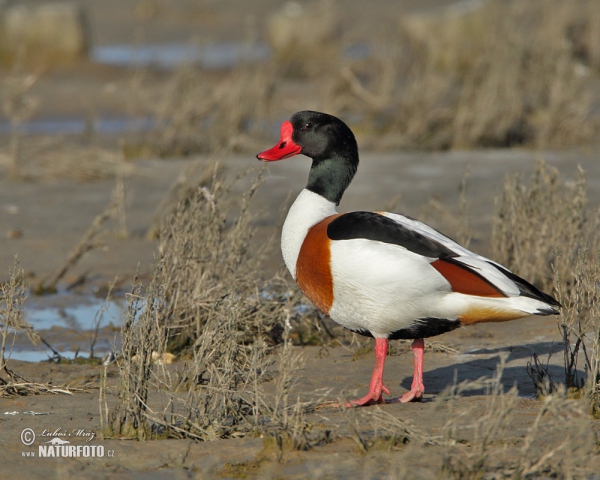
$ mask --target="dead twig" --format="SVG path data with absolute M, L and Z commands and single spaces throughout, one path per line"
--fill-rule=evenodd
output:
M 114 199 L 103 212 L 96 217 L 77 245 L 71 252 L 63 264 L 49 279 L 40 281 L 34 291 L 37 294 L 52 293 L 56 292 L 56 286 L 69 270 L 73 268 L 86 253 L 94 249 L 99 247 L 99 243 L 95 241 L 105 222 L 109 219 L 119 206 L 119 199 Z

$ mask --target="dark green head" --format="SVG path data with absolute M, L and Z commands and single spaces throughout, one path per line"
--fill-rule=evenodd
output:
M 309 157 L 313 160 L 307 188 L 338 204 L 345 190 L 351 181 L 357 169 L 359 160 L 357 144 L 354 135 L 348 126 L 338 118 L 328 114 L 311 111 L 302 111 L 294 114 L 289 121 L 284 122 L 281 127 L 281 135 L 280 142 L 272 148 L 257 155 L 260 160 L 267 161 L 273 161 L 285 159 L 301 153 Z

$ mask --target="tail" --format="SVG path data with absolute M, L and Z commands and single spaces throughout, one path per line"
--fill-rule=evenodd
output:
M 558 308 L 563 306 L 552 296 L 541 291 L 525 280 L 511 272 L 505 268 L 493 262 L 487 262 L 492 265 L 513 282 L 518 288 L 521 296 L 514 299 L 523 299 L 520 303 L 528 307 L 525 311 L 530 314 L 543 316 L 559 314 Z M 523 300 L 533 300 L 526 302 Z

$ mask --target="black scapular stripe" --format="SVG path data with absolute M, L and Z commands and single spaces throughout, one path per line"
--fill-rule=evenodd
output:
M 358 211 L 344 214 L 338 217 L 327 226 L 327 235 L 332 240 L 346 240 L 362 238 L 401 246 L 417 254 L 432 258 L 449 257 L 454 257 L 458 255 L 442 244 L 397 222 L 383 215 L 372 212 Z
M 389 334 L 388 340 L 409 339 L 413 340 L 415 339 L 432 337 L 454 330 L 460 326 L 460 322 L 457 318 L 453 320 L 444 318 L 427 317 L 416 320 L 410 327 L 397 330 Z M 372 333 L 365 329 L 350 330 L 351 331 L 364 336 L 373 337 Z

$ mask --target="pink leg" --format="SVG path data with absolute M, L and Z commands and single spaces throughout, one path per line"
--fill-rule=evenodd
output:
M 399 401 L 403 403 L 414 401 L 421 401 L 424 393 L 423 374 L 424 341 L 423 339 L 415 339 L 412 344 L 412 348 L 414 356 L 414 370 L 413 379 L 411 387 L 411 390 L 400 397 Z
M 375 348 L 375 365 L 371 380 L 368 394 L 364 397 L 358 400 L 352 400 L 346 404 L 346 408 L 376 404 L 386 403 L 382 396 L 382 391 L 389 395 L 391 394 L 388 389 L 383 385 L 383 372 L 385 360 L 388 349 L 388 340 L 384 338 L 377 338 Z

